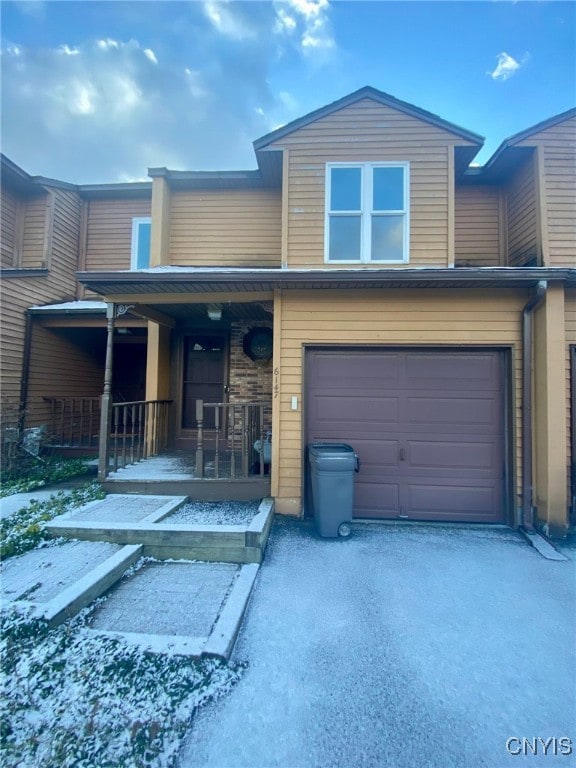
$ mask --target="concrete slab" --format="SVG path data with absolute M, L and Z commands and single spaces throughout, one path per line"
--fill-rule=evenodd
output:
M 78 541 L 72 541 L 58 545 L 35 549 L 20 556 L 11 558 L 3 562 L 0 568 L 1 580 L 0 594 L 3 602 L 8 602 L 25 600 L 37 604 L 46 604 L 121 549 L 120 545 L 103 542 L 94 543 Z
M 538 533 L 521 529 L 521 532 L 528 542 L 532 546 L 544 557 L 549 560 L 564 561 L 568 559 L 559 551 L 546 539 Z
M 40 489 L 35 491 L 31 492 L 13 494 L 4 498 L 0 499 L 0 519 L 6 519 L 21 509 L 25 507 L 33 500 L 42 501 L 46 501 L 52 496 L 58 494 L 57 490 Z
M 128 641 L 153 652 L 168 652 L 199 657 L 203 654 L 228 658 L 232 650 L 258 569 L 257 565 L 241 566 L 225 563 L 199 563 L 187 561 L 169 562 L 154 561 L 145 563 L 139 570 L 122 580 L 103 603 L 96 608 L 90 623 L 90 630 L 122 637 Z
M 53 522 L 67 521 L 103 523 L 157 522 L 179 508 L 187 500 L 187 496 L 170 496 L 160 495 L 138 496 L 126 494 L 110 494 L 104 499 L 90 502 L 78 509 L 55 518 Z

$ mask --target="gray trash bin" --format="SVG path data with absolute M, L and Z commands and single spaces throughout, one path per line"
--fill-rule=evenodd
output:
M 354 473 L 358 471 L 358 458 L 351 446 L 343 443 L 313 443 L 308 446 L 308 457 L 311 497 L 317 529 L 321 536 L 326 537 L 348 536 L 352 530 L 350 526 L 353 510 Z

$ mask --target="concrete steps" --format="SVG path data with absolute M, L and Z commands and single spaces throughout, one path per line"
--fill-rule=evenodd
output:
M 273 500 L 269 498 L 262 500 L 257 514 L 248 525 L 195 525 L 167 522 L 166 518 L 188 500 L 185 496 L 168 497 L 156 496 L 137 497 L 132 495 L 111 494 L 103 500 L 91 502 L 75 512 L 56 518 L 46 526 L 51 536 L 90 541 L 104 541 L 118 544 L 143 546 L 142 555 L 159 559 L 187 559 L 212 562 L 247 563 L 261 563 L 272 522 L 274 505 Z

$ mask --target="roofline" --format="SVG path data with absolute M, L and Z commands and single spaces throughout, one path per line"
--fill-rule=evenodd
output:
M 436 115 L 409 103 L 400 100 L 386 93 L 369 86 L 365 86 L 340 99 L 311 112 L 261 137 L 252 143 L 256 152 L 264 148 L 271 143 L 278 140 L 295 131 L 317 120 L 365 98 L 368 98 L 433 124 L 443 129 L 456 134 L 480 146 L 484 143 L 484 137 L 447 121 Z
M 128 195 L 127 196 L 136 194 L 141 195 L 145 194 L 151 196 L 152 190 L 152 182 L 147 181 L 143 182 L 132 182 L 99 184 L 87 184 L 77 185 L 76 189 L 82 197 L 100 197 L 104 196 L 109 197 Z
M 2 169 L 6 168 L 10 172 L 19 177 L 25 182 L 32 183 L 32 177 L 25 171 L 13 161 L 4 154 L 0 152 L 0 162 Z
M 183 181 L 209 180 L 216 179 L 261 179 L 261 174 L 258 169 L 251 170 L 217 171 L 185 171 L 171 170 L 165 167 L 149 168 L 148 175 L 153 178 L 159 177 L 163 177 L 168 180 Z
M 576 107 L 570 109 L 546 119 L 528 128 L 505 139 L 499 146 L 481 169 L 481 170 L 489 168 L 495 163 L 505 150 L 514 146 L 525 139 L 536 133 L 540 132 L 571 118 L 576 116 Z
M 271 287 L 287 284 L 308 287 L 321 283 L 329 283 L 365 286 L 375 282 L 408 285 L 425 282 L 432 286 L 440 283 L 456 286 L 463 283 L 474 282 L 505 286 L 511 283 L 532 284 L 545 280 L 576 283 L 576 269 L 537 267 L 530 268 L 522 267 L 430 268 L 357 270 L 329 269 L 296 270 L 280 269 L 207 269 L 183 268 L 178 272 L 163 270 L 160 266 L 159 270 L 141 271 L 77 272 L 79 282 L 94 289 L 98 283 L 114 283 L 120 292 L 129 283 L 153 286 L 160 283 L 164 286 L 183 282 L 201 286 L 212 286 L 233 282 L 239 291 L 246 285 L 264 284 Z

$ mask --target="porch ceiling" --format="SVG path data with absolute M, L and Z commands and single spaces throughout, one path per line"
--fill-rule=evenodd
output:
M 219 304 L 222 310 L 222 322 L 237 320 L 253 320 L 257 321 L 268 320 L 272 319 L 272 314 L 264 310 L 259 303 L 243 303 L 213 302 Z M 153 308 L 178 321 L 187 320 L 198 322 L 206 322 L 216 327 L 216 323 L 208 320 L 207 311 L 207 304 L 155 304 Z

